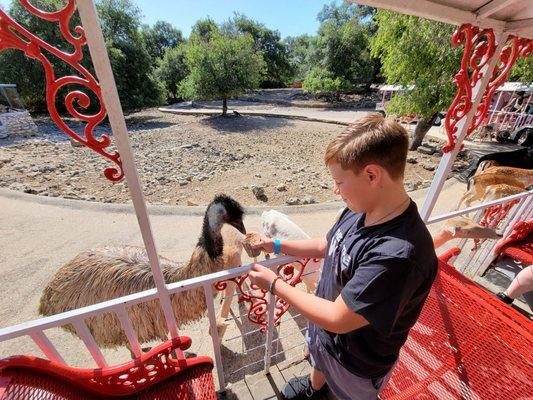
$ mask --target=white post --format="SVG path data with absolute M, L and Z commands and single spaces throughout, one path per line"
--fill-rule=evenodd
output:
M 454 161 L 461 148 L 462 141 L 465 137 L 476 111 L 480 103 L 492 76 L 492 72 L 495 66 L 499 61 L 499 56 L 506 43 L 508 33 L 495 32 L 495 39 L 498 43 L 496 50 L 489 61 L 482 70 L 483 76 L 472 90 L 472 108 L 464 118 L 458 123 L 458 127 L 455 146 L 453 150 L 444 154 L 442 158 L 430 188 L 426 199 L 420 214 L 425 222 L 427 222 L 435 205 L 439 195 L 452 167 Z
M 103 99 L 107 110 L 107 114 L 112 128 L 113 135 L 122 163 L 143 239 L 150 263 L 155 283 L 168 328 L 172 338 L 178 337 L 178 331 L 174 315 L 161 270 L 155 243 L 144 197 L 135 165 L 122 110 L 102 33 L 93 0 L 77 0 L 76 4 L 81 18 L 92 60 L 101 88 Z
M 274 327 L 275 321 L 274 321 L 276 301 L 276 295 L 269 293 L 268 296 L 268 323 L 267 327 L 266 344 L 265 350 L 264 369 L 264 373 L 268 375 L 271 363 L 272 348 L 272 344 L 274 331 Z
M 225 386 L 225 380 L 220 347 L 220 341 L 217 329 L 217 324 L 215 311 L 214 306 L 214 298 L 213 293 L 212 284 L 208 284 L 204 286 L 204 290 L 210 324 L 210 330 L 213 347 L 215 358 L 215 365 L 216 365 L 220 391 L 224 393 L 226 389 Z
M 77 333 L 82 340 L 86 346 L 89 352 L 95 361 L 99 368 L 104 368 L 108 366 L 104 357 L 100 349 L 93 336 L 90 332 L 85 323 L 83 319 L 74 319 L 72 323 Z
M 43 331 L 37 331 L 30 335 L 33 340 L 38 346 L 48 359 L 64 365 L 67 365 L 62 357 Z

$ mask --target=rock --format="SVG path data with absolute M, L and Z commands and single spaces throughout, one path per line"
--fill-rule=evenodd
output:
M 286 185 L 282 184 L 280 184 L 276 186 L 276 190 L 280 191 L 280 192 L 284 191 L 288 190 L 287 189 Z
M 195 202 L 191 200 L 187 200 L 186 204 L 188 205 L 186 206 L 198 206 L 198 203 Z
M 417 150 L 418 152 L 424 154 L 431 155 L 435 152 L 435 148 L 431 146 L 427 145 L 422 145 L 417 148 Z
M 12 157 L 5 155 L 0 155 L 0 166 L 10 163 L 13 159 Z
M 407 192 L 414 191 L 416 187 L 415 184 L 409 182 L 405 184 L 405 189 Z
M 191 144 L 185 144 L 180 146 L 179 145 L 179 149 L 189 149 L 194 147 L 197 145 Z
M 329 189 L 329 185 L 326 183 L 320 183 L 319 186 L 323 189 Z
M 21 191 L 26 193 L 30 193 L 31 189 L 31 187 L 27 185 L 20 183 L 16 182 L 18 183 L 14 183 L 9 186 L 10 189 L 13 190 Z
M 72 147 L 82 147 L 85 146 L 81 143 L 71 138 L 69 139 Z
M 163 198 L 163 203 L 168 204 L 170 204 L 171 200 L 170 198 L 165 198 L 164 200 Z
M 187 180 L 181 180 L 178 182 L 180 186 L 185 186 L 189 184 L 189 181 Z
M 286 204 L 291 205 L 296 205 L 300 204 L 300 200 L 296 197 L 292 197 L 288 199 L 287 198 Z
M 420 165 L 426 170 L 430 171 L 434 171 L 436 168 L 435 166 L 429 163 L 424 163 Z
M 417 160 L 416 157 L 412 156 L 408 156 L 407 159 L 407 163 L 416 164 L 419 162 Z
M 258 178 L 261 178 L 261 174 L 257 173 L 254 175 L 254 176 Z
M 39 167 L 38 166 L 38 171 L 42 173 L 51 172 L 55 171 L 57 168 L 56 166 L 52 165 L 44 165 Z
M 302 199 L 302 203 L 305 204 L 312 204 L 316 203 L 316 201 L 313 196 L 307 195 Z
M 251 189 L 255 197 L 259 199 L 265 195 L 265 192 L 263 187 L 255 185 L 253 185 L 252 184 Z
M 287 178 L 286 177 L 285 182 L 287 182 L 289 183 L 293 181 L 292 178 Z
M 208 179 L 208 177 L 204 175 L 199 177 L 198 176 L 198 181 L 203 181 L 207 179 Z

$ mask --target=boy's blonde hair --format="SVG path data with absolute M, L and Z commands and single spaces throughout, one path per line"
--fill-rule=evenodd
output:
M 389 118 L 385 118 L 379 113 L 372 113 L 352 123 L 328 145 L 325 155 L 325 161 L 326 165 L 336 162 L 340 164 L 343 169 L 351 169 L 358 174 L 367 164 L 376 164 L 385 169 L 393 180 L 403 178 L 404 174 L 408 149 L 408 135 L 406 131 L 400 124 Z

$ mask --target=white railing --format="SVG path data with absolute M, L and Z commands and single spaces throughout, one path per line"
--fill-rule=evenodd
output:
M 493 123 L 497 125 L 498 130 L 507 129 L 512 132 L 517 129 L 525 125 L 533 124 L 533 114 L 520 113 L 508 111 L 496 111 L 492 110 L 488 113 L 490 113 L 489 124 Z
M 484 210 L 493 206 L 506 204 L 518 200 L 517 204 L 513 205 L 504 217 L 495 228 L 501 232 L 503 237 L 507 237 L 511 232 L 513 227 L 518 220 L 529 220 L 533 215 L 533 190 L 521 193 L 460 210 L 446 213 L 429 219 L 427 225 L 444 221 L 451 218 L 475 212 L 473 219 L 475 222 L 479 222 L 483 216 Z M 494 251 L 497 240 L 485 240 L 477 251 L 471 251 L 462 260 L 459 271 L 472 279 L 483 274 L 494 260 L 496 256 Z M 459 244 L 462 254 L 467 242 L 467 239 L 462 239 Z
M 72 324 L 94 360 L 99 367 L 106 367 L 107 363 L 98 345 L 85 324 L 85 319 L 108 312 L 114 312 L 119 319 L 132 351 L 137 358 L 143 353 L 136 333 L 128 314 L 127 308 L 133 305 L 157 299 L 161 302 L 161 298 L 166 297 L 169 301 L 172 294 L 197 288 L 202 287 L 205 293 L 213 348 L 220 390 L 225 389 L 225 381 L 216 323 L 213 292 L 213 285 L 217 282 L 240 276 L 248 272 L 252 265 L 248 264 L 243 266 L 173 283 L 166 284 L 164 293 L 158 292 L 155 288 L 78 309 L 0 329 L 0 342 L 9 340 L 28 335 L 36 344 L 47 358 L 56 362 L 67 365 L 64 359 L 46 335 L 44 331 L 51 328 L 57 328 L 67 324 Z M 269 371 L 271 355 L 270 349 L 273 336 L 275 298 L 270 304 L 268 312 L 268 328 L 266 338 L 265 372 Z M 298 260 L 292 257 L 283 256 L 261 262 L 265 267 L 273 268 Z

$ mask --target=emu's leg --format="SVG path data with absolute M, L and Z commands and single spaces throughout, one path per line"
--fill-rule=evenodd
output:
M 237 285 L 233 282 L 230 281 L 222 294 L 222 304 L 216 318 L 217 330 L 219 337 L 219 341 L 221 342 L 229 324 L 226 320 L 228 318 L 231 305 L 236 289 Z

